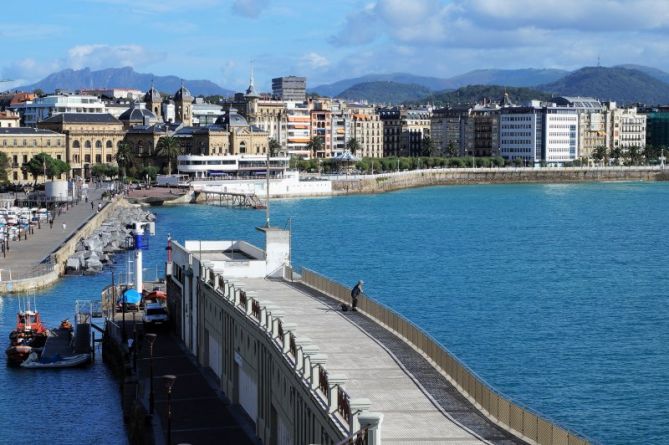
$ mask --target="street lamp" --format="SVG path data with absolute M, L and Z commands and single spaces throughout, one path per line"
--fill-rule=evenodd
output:
M 145 336 L 149 346 L 150 372 L 150 382 L 149 409 L 151 416 L 154 411 L 154 397 L 153 374 L 153 346 L 157 336 L 155 333 L 149 333 L 145 335 Z
M 176 375 L 164 375 L 162 376 L 167 392 L 167 445 L 172 445 L 171 430 L 171 419 L 172 415 L 171 408 L 171 400 L 172 388 L 174 384 L 176 379 Z

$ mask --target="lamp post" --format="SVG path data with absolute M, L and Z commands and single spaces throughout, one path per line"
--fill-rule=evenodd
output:
M 172 425 L 171 424 L 172 413 L 171 410 L 171 400 L 172 388 L 174 384 L 176 379 L 176 375 L 165 375 L 162 377 L 167 391 L 167 445 L 172 445 L 171 430 Z
M 149 410 L 151 415 L 153 414 L 154 410 L 154 397 L 153 374 L 153 346 L 157 336 L 155 333 L 149 333 L 145 335 L 148 342 L 149 348 L 149 364 L 150 370 L 149 374 L 150 380 Z

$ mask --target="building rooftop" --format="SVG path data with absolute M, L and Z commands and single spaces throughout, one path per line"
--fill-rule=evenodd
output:
M 40 129 L 29 127 L 17 127 L 13 128 L 0 128 L 0 135 L 31 135 L 54 136 L 60 135 L 62 134 L 49 130 Z
M 121 122 L 110 114 L 108 113 L 63 113 L 52 116 L 40 122 L 51 123 L 87 123 L 110 124 L 120 124 Z

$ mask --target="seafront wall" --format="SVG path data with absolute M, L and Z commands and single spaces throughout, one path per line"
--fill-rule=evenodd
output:
M 333 194 L 354 194 L 379 193 L 409 188 L 442 185 L 522 183 L 569 183 L 592 182 L 627 181 L 669 181 L 669 170 L 654 167 L 627 167 L 593 168 L 568 167 L 562 168 L 497 168 L 429 169 L 376 175 L 362 176 L 338 177 L 332 181 Z
M 0 294 L 11 293 L 21 293 L 43 288 L 47 287 L 54 284 L 64 272 L 66 259 L 74 252 L 79 240 L 88 236 L 101 225 L 114 209 L 120 206 L 129 205 L 121 197 L 113 200 L 104 207 L 96 214 L 81 224 L 79 228 L 61 243 L 59 247 L 42 261 L 45 265 L 41 273 L 33 277 L 17 280 L 0 282 Z

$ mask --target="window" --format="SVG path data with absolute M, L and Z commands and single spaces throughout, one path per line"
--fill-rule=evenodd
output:
M 96 141 L 95 145 L 96 149 L 101 149 L 102 147 L 102 143 L 99 139 L 98 141 Z
M 92 145 L 90 141 L 88 140 L 86 141 L 85 142 L 84 147 L 89 149 L 92 148 Z
M 80 147 L 80 142 L 77 140 L 76 139 L 73 143 L 73 148 L 79 149 Z
M 102 161 L 102 155 L 100 154 L 96 154 L 95 157 L 95 162 L 97 163 L 101 163 Z
M 106 157 L 106 161 L 107 163 L 111 163 L 112 161 L 112 156 L 111 154 L 107 154 Z
M 113 146 L 112 141 L 108 140 L 106 143 L 106 148 L 111 149 Z
M 86 163 L 90 163 L 91 161 L 91 156 L 90 154 L 86 154 L 84 157 L 84 162 Z
M 239 146 L 239 150 L 241 154 L 246 153 L 246 144 L 245 142 L 241 142 Z

